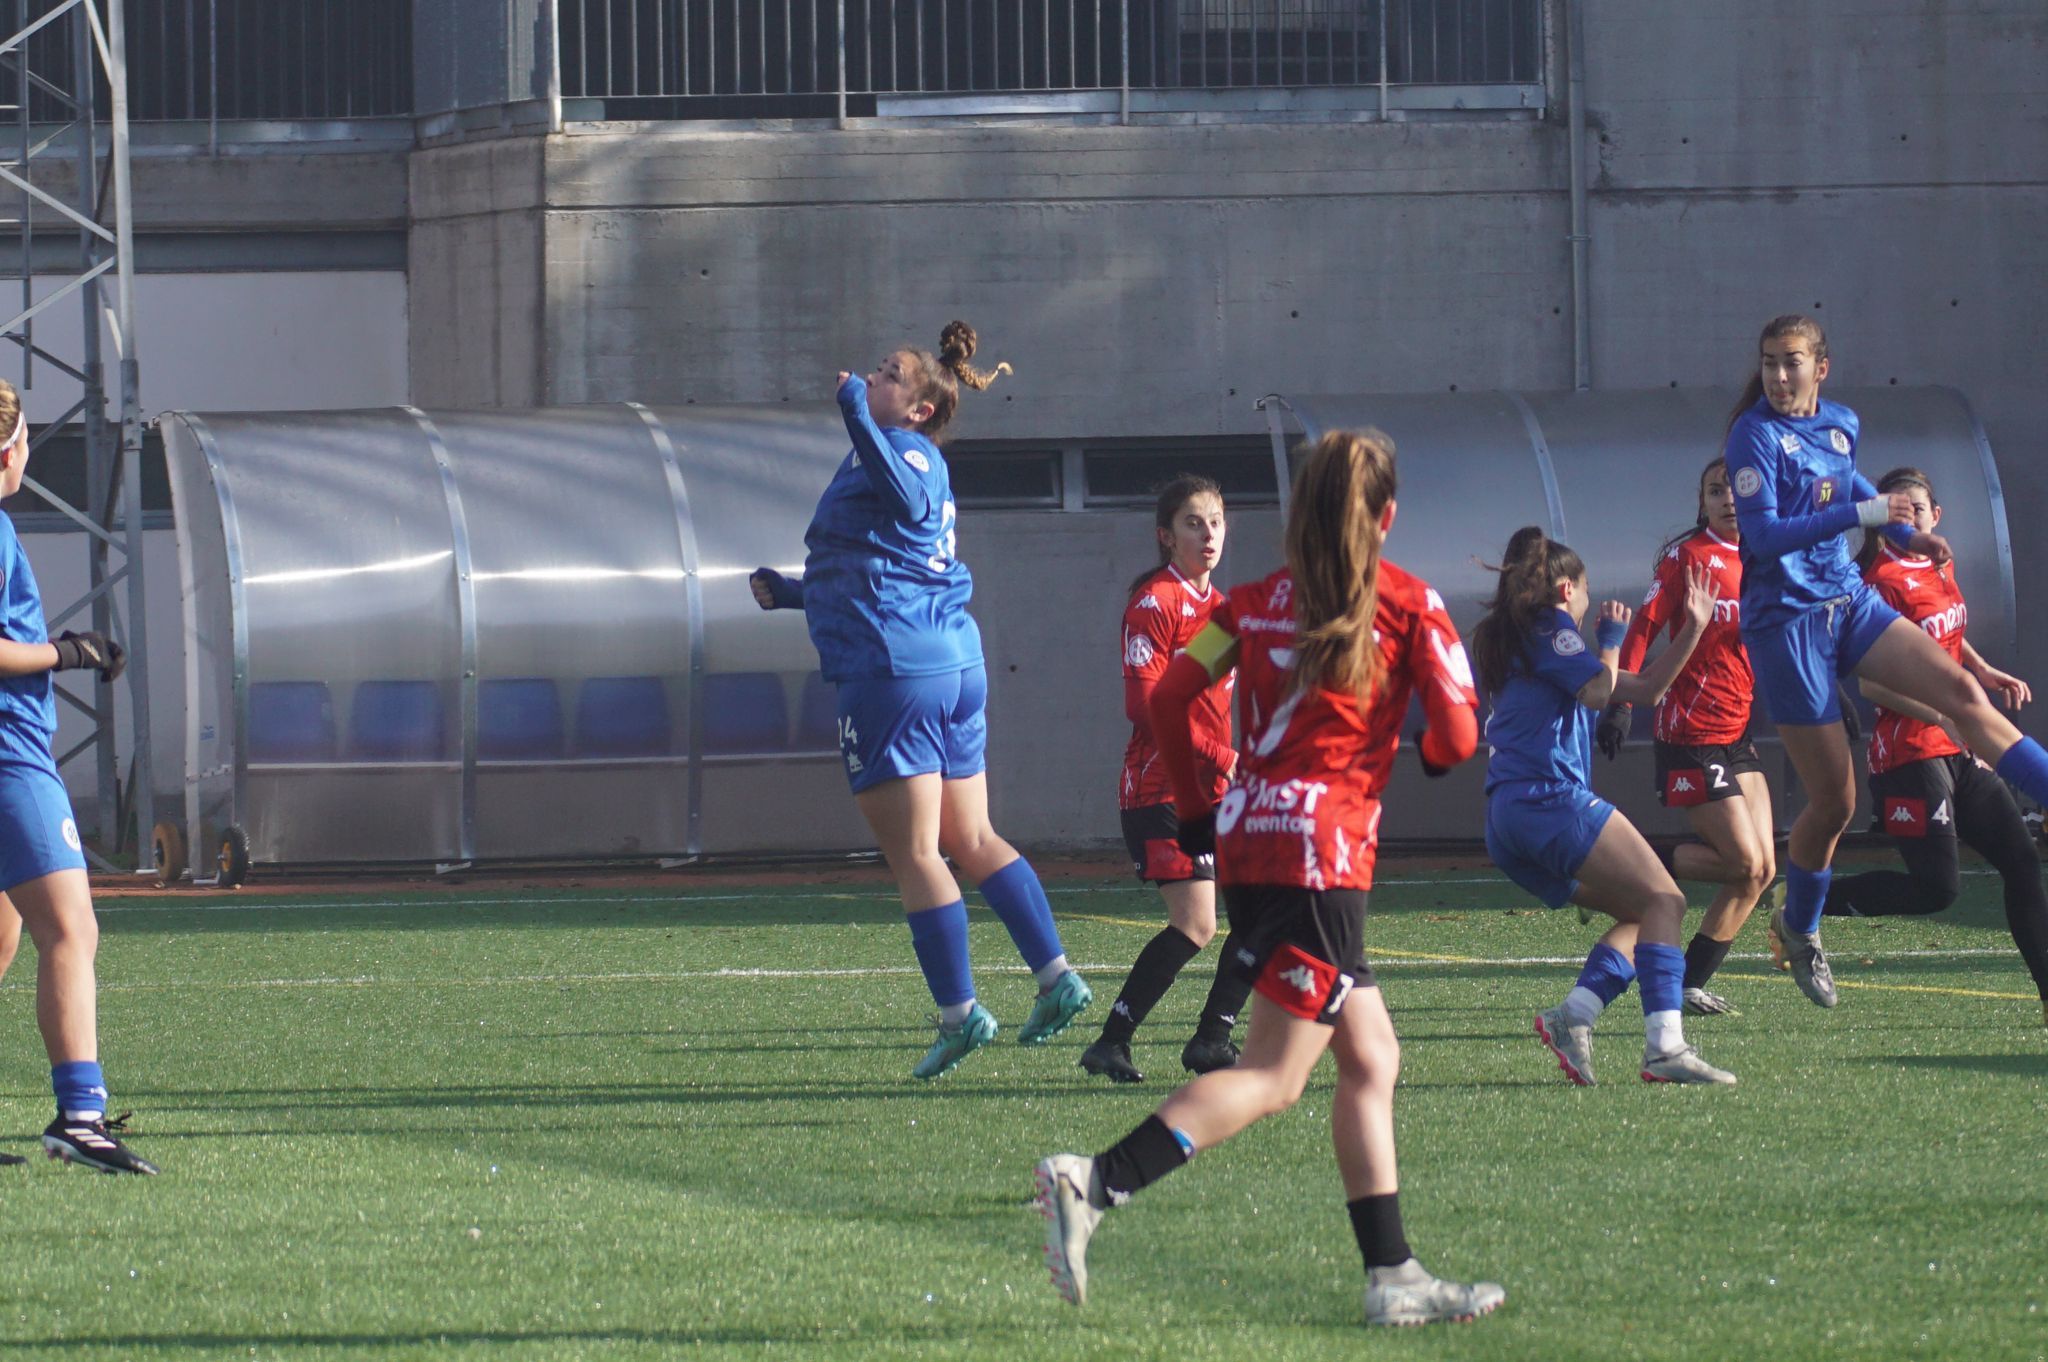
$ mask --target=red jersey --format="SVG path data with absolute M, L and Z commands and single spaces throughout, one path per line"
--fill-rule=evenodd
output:
M 1294 583 L 1287 569 L 1232 591 L 1214 621 L 1238 640 L 1238 669 L 1246 746 L 1239 774 L 1217 809 L 1217 864 L 1221 883 L 1298 886 L 1314 889 L 1371 889 L 1381 800 L 1413 691 L 1441 686 L 1452 703 L 1476 710 L 1477 700 L 1469 660 L 1441 597 L 1422 580 L 1382 560 L 1374 632 L 1386 670 L 1363 711 L 1354 696 L 1322 688 L 1306 695 L 1293 689 Z
M 1171 661 L 1206 624 L 1224 597 L 1214 586 L 1200 592 L 1170 564 L 1162 567 L 1136 589 L 1123 615 L 1122 642 L 1125 707 L 1134 729 L 1125 751 L 1119 790 L 1119 809 L 1133 809 L 1174 802 L 1174 790 L 1151 733 L 1146 702 Z M 1230 707 L 1235 684 L 1234 674 L 1227 674 L 1204 690 L 1189 713 L 1197 761 L 1212 781 L 1211 798 L 1220 797 L 1234 763 Z
M 1667 550 L 1657 564 L 1654 581 L 1640 609 L 1633 616 L 1619 656 L 1619 670 L 1640 672 L 1651 640 L 1661 635 L 1674 638 L 1681 628 L 1688 570 L 1702 567 L 1711 575 L 1716 593 L 1713 617 L 1681 671 L 1656 708 L 1653 731 L 1656 740 L 1683 746 L 1712 746 L 1738 742 L 1748 731 L 1755 681 L 1741 636 L 1741 567 L 1738 546 L 1705 527 Z
M 1935 565 L 1931 560 L 1904 556 L 1888 542 L 1881 542 L 1879 553 L 1864 574 L 1865 581 L 1903 617 L 1924 629 L 1959 664 L 1967 621 L 1967 606 L 1954 578 L 1952 564 Z M 1879 706 L 1869 746 L 1869 771 L 1875 775 L 1918 760 L 1953 755 L 1964 750 L 1940 727 Z

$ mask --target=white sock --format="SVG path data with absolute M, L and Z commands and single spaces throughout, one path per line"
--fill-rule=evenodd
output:
M 66 1110 L 62 1112 L 63 1118 L 67 1121 L 88 1123 L 103 1120 L 105 1111 L 96 1109 L 81 1109 L 79 1110 Z
M 1650 1054 L 1659 1056 L 1671 1054 L 1684 1047 L 1685 1043 L 1682 1028 L 1682 1013 L 1678 1009 L 1645 1014 L 1647 1046 Z
M 939 1012 L 941 1024 L 946 1027 L 951 1028 L 959 1026 L 970 1014 L 975 1005 L 976 1000 L 971 998 L 963 1002 L 941 1006 Z
M 1559 1007 L 1568 1024 L 1578 1026 L 1591 1026 L 1598 1018 L 1606 1006 L 1594 992 L 1576 984 Z
M 1034 977 L 1041 991 L 1048 989 L 1063 975 L 1071 971 L 1066 956 L 1062 953 L 1034 971 Z

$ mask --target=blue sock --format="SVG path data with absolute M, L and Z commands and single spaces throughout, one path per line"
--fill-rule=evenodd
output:
M 957 900 L 948 904 L 906 915 L 915 952 L 925 979 L 936 1003 L 942 1008 L 970 1002 L 975 996 L 968 950 L 967 919 L 964 901 Z
M 981 883 L 979 889 L 990 907 L 1006 928 L 1027 966 L 1035 972 L 1064 953 L 1054 922 L 1048 898 L 1035 872 L 1025 858 L 1020 856 Z
M 1602 941 L 1596 944 L 1589 953 L 1576 984 L 1595 994 L 1603 1007 L 1610 1005 L 1625 992 L 1638 973 L 1636 969 L 1624 955 Z
M 1668 944 L 1643 942 L 1638 944 L 1635 953 L 1638 985 L 1645 1015 L 1663 1012 L 1675 1012 L 1681 1009 L 1684 967 L 1684 954 L 1679 948 Z
M 96 1061 L 73 1061 L 55 1065 L 51 1071 L 51 1081 L 60 1115 L 76 1112 L 106 1112 L 108 1095 L 101 1066 Z
M 1785 923 L 1794 933 L 1811 934 L 1818 930 L 1831 879 L 1831 867 L 1810 872 L 1787 859 L 1784 864 L 1786 882 L 1784 908 Z
M 1996 763 L 1996 774 L 2019 788 L 2038 803 L 2048 805 L 2048 752 L 2035 739 L 2023 735 Z

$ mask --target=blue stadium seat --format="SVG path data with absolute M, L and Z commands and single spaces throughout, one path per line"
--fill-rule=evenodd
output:
M 660 677 L 593 677 L 584 681 L 578 693 L 575 738 L 577 754 L 585 756 L 666 756 L 672 752 L 673 736 L 665 690 Z
M 316 681 L 282 681 L 252 683 L 249 692 L 249 728 L 244 740 L 247 759 L 253 762 L 313 762 L 334 760 L 338 734 L 331 695 L 325 683 Z
M 837 751 L 839 745 L 836 686 L 824 680 L 820 673 L 812 672 L 805 677 L 800 698 L 794 749 L 800 751 Z
M 478 756 L 486 760 L 541 760 L 561 757 L 564 745 L 563 711 L 556 682 L 546 678 L 486 679 L 479 684 L 477 700 Z
M 772 672 L 734 672 L 705 678 L 703 750 L 708 754 L 736 754 L 786 751 L 789 745 L 789 727 L 785 693 L 780 677 Z
M 428 761 L 445 759 L 448 755 L 447 729 L 440 685 L 430 680 L 367 681 L 357 685 L 351 709 L 349 732 L 349 755 L 355 759 L 391 761 Z

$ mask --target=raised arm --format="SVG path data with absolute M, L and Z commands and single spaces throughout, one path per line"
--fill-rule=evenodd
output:
M 1851 480 L 1850 496 L 1812 513 L 1783 516 L 1777 503 L 1775 471 L 1778 454 L 1763 427 L 1743 421 L 1731 432 L 1725 449 L 1745 549 L 1752 555 L 1779 557 L 1814 546 L 1859 525 L 1866 529 L 1879 530 L 1903 546 L 1914 537 L 1911 500 L 1904 495 L 1881 496 L 1859 472 Z
M 1703 565 L 1687 568 L 1684 578 L 1683 615 L 1678 632 L 1653 663 L 1640 673 L 1618 669 L 1613 695 L 1614 699 L 1627 703 L 1654 703 L 1661 699 L 1689 660 L 1713 613 L 1715 593 L 1712 575 Z
M 866 381 L 858 375 L 842 372 L 836 396 L 863 473 L 872 488 L 900 519 L 916 522 L 925 519 L 933 510 L 927 475 L 930 471 L 928 458 L 917 448 L 899 450 L 872 418 L 868 406 Z

